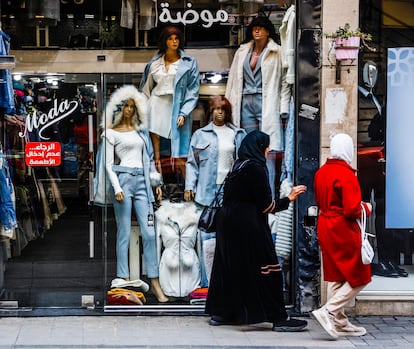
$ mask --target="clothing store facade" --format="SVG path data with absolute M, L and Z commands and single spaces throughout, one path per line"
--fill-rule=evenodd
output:
M 207 289 L 193 287 L 191 266 L 183 264 L 184 258 L 177 257 L 178 266 L 164 270 L 159 279 L 167 278 L 171 286 L 168 303 L 158 303 L 154 296 L 136 283 L 127 288 L 142 302 L 118 302 L 112 282 L 116 273 L 116 230 L 113 208 L 94 205 L 95 158 L 100 144 L 99 129 L 106 103 L 112 91 L 125 84 L 139 85 L 145 66 L 157 50 L 158 29 L 170 23 L 183 27 L 186 42 L 185 51 L 197 59 L 201 82 L 199 102 L 192 115 L 193 130 L 207 125 L 206 112 L 209 95 L 224 94 L 228 72 L 235 50 L 244 39 L 246 26 L 257 13 L 262 12 L 271 19 L 291 53 L 290 70 L 292 74 L 290 120 L 295 123 L 293 148 L 277 154 L 277 173 L 286 174 L 285 152 L 294 154 L 292 176 L 294 183 L 308 185 L 308 192 L 298 199 L 293 209 L 270 220 L 275 239 L 275 248 L 283 264 L 285 301 L 293 314 L 305 314 L 318 307 L 325 297 L 316 235 L 317 213 L 313 196 L 313 175 L 329 154 L 329 136 L 342 131 L 351 134 L 358 146 L 354 165 L 358 167 L 364 200 L 373 202 L 377 211 L 368 224 L 377 253 L 373 265 L 373 281 L 357 298 L 349 311 L 362 315 L 383 314 L 412 315 L 414 291 L 414 238 L 409 213 L 404 220 L 399 219 L 401 204 L 395 213 L 393 197 L 398 193 L 401 176 L 388 176 L 399 169 L 409 174 L 405 163 L 386 162 L 393 153 L 408 152 L 412 147 L 407 143 L 402 147 L 394 135 L 402 132 L 389 105 L 391 89 L 387 74 L 398 52 L 399 61 L 410 61 L 398 50 L 403 47 L 414 47 L 410 30 L 414 10 L 409 2 L 379 0 L 368 3 L 350 0 L 339 9 L 335 0 L 315 1 L 258 0 L 254 1 L 115 1 L 70 1 L 27 0 L 15 2 L 1 1 L 2 47 L 0 62 L 2 77 L 0 144 L 2 205 L 14 210 L 17 224 L 12 226 L 3 216 L 0 244 L 0 316 L 123 313 L 163 313 L 203 314 Z M 182 183 L 171 171 L 168 145 L 162 147 L 163 195 L 174 225 L 178 243 L 176 255 L 189 248 L 200 254 L 196 217 L 188 227 L 180 227 L 180 216 L 187 206 L 181 199 Z M 375 52 L 361 48 L 358 59 L 338 60 L 331 42 L 323 34 L 337 30 L 339 22 L 372 34 Z M 130 278 L 146 282 L 138 224 L 132 215 L 130 251 Z M 166 249 L 161 225 L 157 226 L 157 210 L 155 216 L 159 261 Z M 182 245 L 185 234 L 190 234 L 191 245 Z

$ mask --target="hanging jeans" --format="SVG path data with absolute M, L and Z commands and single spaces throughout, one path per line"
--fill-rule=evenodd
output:
M 156 239 L 154 226 L 149 224 L 149 216 L 154 214 L 152 205 L 149 201 L 147 190 L 144 177 L 143 169 L 117 166 L 113 166 L 113 170 L 117 173 L 120 185 L 124 193 L 124 199 L 122 203 L 117 202 L 114 198 L 114 209 L 117 226 L 117 241 L 116 245 L 117 265 L 117 277 L 124 278 L 129 278 L 129 265 L 128 261 L 129 255 L 129 246 L 131 230 L 131 211 L 133 209 L 139 225 L 143 244 L 143 252 L 146 269 L 146 274 L 148 278 L 155 278 L 159 276 L 157 257 Z
M 11 194 L 12 192 L 11 182 L 6 173 L 6 166 L 3 158 L 0 158 L 0 194 L 1 192 L 0 201 L 0 223 L 5 231 L 9 231 L 17 227 L 16 214 Z

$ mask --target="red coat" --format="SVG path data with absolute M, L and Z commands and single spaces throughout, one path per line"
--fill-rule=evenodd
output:
M 334 159 L 328 159 L 324 165 L 316 172 L 314 180 L 314 188 L 315 198 L 320 211 L 318 219 L 318 239 L 322 255 L 324 277 L 325 281 L 346 281 L 353 287 L 368 284 L 371 280 L 371 266 L 362 264 L 360 251 L 361 241 L 361 233 L 356 220 L 361 217 L 361 191 L 356 172 L 349 164 L 342 160 Z M 364 203 L 368 216 L 370 212 Z

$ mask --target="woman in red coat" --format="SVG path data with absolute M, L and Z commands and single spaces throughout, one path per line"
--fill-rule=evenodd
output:
M 330 157 L 322 167 L 316 172 L 314 180 L 314 188 L 315 198 L 320 211 L 318 221 L 318 239 L 322 255 L 324 279 L 328 284 L 326 304 L 319 309 L 312 312 L 313 315 L 331 337 L 336 339 L 340 336 L 360 336 L 365 334 L 366 330 L 362 327 L 358 327 L 351 324 L 344 312 L 344 306 L 364 288 L 371 280 L 371 266 L 363 264 L 361 258 L 361 233 L 357 221 L 361 216 L 362 205 L 369 216 L 371 212 L 371 204 L 362 202 L 360 186 L 356 174 L 356 170 L 351 167 L 354 151 L 353 140 L 349 135 L 341 133 L 334 136 L 331 141 L 330 148 Z

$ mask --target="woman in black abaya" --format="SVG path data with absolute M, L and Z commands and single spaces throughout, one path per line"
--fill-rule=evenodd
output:
M 261 131 L 252 131 L 244 139 L 238 152 L 239 159 L 235 163 L 232 170 L 226 180 L 224 191 L 223 206 L 217 217 L 217 241 L 206 307 L 206 312 L 211 316 L 210 325 L 241 324 L 250 324 L 264 322 L 272 322 L 272 331 L 299 331 L 306 327 L 307 321 L 289 318 L 286 311 L 283 296 L 281 268 L 278 262 L 267 219 L 267 214 L 287 209 L 290 202 L 296 200 L 298 196 L 306 191 L 306 187 L 302 185 L 295 186 L 286 198 L 273 200 L 269 184 L 266 163 L 266 157 L 269 150 L 269 136 Z

